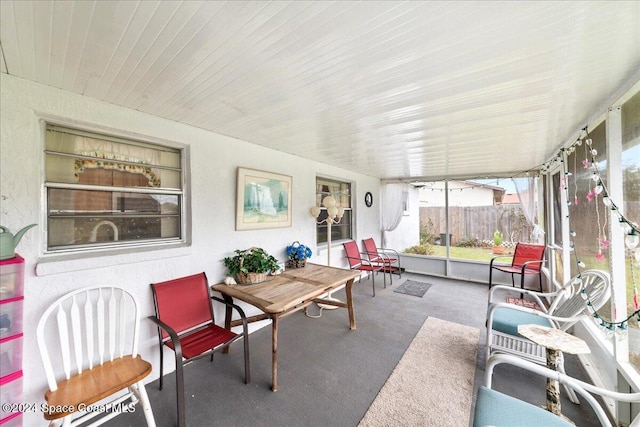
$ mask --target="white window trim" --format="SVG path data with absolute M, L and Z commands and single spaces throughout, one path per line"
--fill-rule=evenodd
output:
M 351 238 L 332 240 L 331 247 L 341 246 L 344 241 L 356 240 L 355 208 L 353 195 L 354 193 L 355 184 L 353 181 L 341 178 L 331 176 L 321 175 L 317 174 L 314 179 L 314 201 L 318 193 L 317 186 L 318 179 L 322 179 L 342 183 L 349 184 L 351 203 L 350 202 L 351 207 L 344 209 L 350 211 L 351 215 L 351 221 L 350 225 L 351 229 Z M 328 246 L 328 241 L 320 242 L 317 241 L 318 234 L 317 231 L 320 224 L 316 223 L 315 231 L 317 250 L 326 249 Z M 325 206 L 319 206 L 322 211 L 326 211 Z
M 83 270 L 118 264 L 122 264 L 191 255 L 192 234 L 191 230 L 192 218 L 191 200 L 190 145 L 162 138 L 65 118 L 45 113 L 36 112 L 38 118 L 40 141 L 40 154 L 39 171 L 41 191 L 40 198 L 40 222 L 42 226 L 40 237 L 40 255 L 36 262 L 36 276 Z M 169 241 L 135 242 L 114 247 L 106 247 L 63 250 L 52 252 L 47 250 L 47 192 L 45 171 L 46 153 L 45 155 L 47 125 L 59 126 L 126 139 L 178 149 L 181 153 L 182 182 L 181 229 L 181 238 Z M 132 259 L 131 254 L 140 254 Z

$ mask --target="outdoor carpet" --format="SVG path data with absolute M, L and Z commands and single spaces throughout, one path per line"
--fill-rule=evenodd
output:
M 432 285 L 430 283 L 420 282 L 411 280 L 407 280 L 395 289 L 394 288 L 394 292 L 405 294 L 418 297 L 422 297 Z
M 479 329 L 430 317 L 425 322 L 361 420 L 358 427 L 409 426 L 447 427 L 454 426 L 468 426 L 471 412 L 479 335 Z

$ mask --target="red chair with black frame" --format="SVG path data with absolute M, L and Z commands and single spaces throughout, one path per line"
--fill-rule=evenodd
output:
M 349 264 L 351 270 L 359 270 L 371 273 L 373 290 L 373 296 L 375 297 L 375 273 L 382 271 L 383 275 L 384 286 L 386 289 L 386 278 L 384 270 L 384 264 L 373 263 L 367 259 L 362 257 L 363 253 L 360 252 L 356 242 L 354 241 L 348 241 L 343 243 L 345 251 L 345 255 L 348 260 Z
M 401 279 L 402 269 L 400 265 L 400 258 L 398 252 L 392 249 L 384 248 L 378 248 L 373 238 L 362 239 L 363 248 L 370 262 L 375 263 L 382 264 L 384 271 L 390 275 L 390 284 L 393 284 L 392 279 L 392 274 L 398 274 Z
M 195 360 L 210 355 L 213 362 L 213 353 L 226 349 L 237 340 L 244 338 L 244 360 L 245 384 L 250 383 L 249 348 L 247 319 L 242 309 L 234 304 L 227 303 L 222 299 L 211 295 L 206 275 L 203 273 L 151 284 L 156 315 L 148 318 L 157 325 L 160 348 L 160 375 L 159 388 L 162 389 L 163 379 L 163 346 L 173 349 L 175 355 L 177 395 L 178 427 L 185 427 L 184 375 L 183 366 Z M 212 300 L 225 304 L 229 315 L 233 308 L 238 312 L 242 322 L 242 333 L 235 333 L 215 324 Z
M 542 283 L 542 276 L 541 268 L 544 263 L 545 245 L 521 243 L 520 241 L 516 246 L 510 265 L 506 265 L 494 264 L 495 260 L 506 257 L 511 257 L 511 255 L 502 255 L 492 258 L 490 262 L 490 267 L 489 288 L 492 289 L 493 269 L 503 272 L 511 274 L 512 282 L 512 286 L 515 287 L 515 282 L 514 275 L 518 274 L 521 275 L 520 288 L 524 290 L 524 281 L 526 275 L 538 275 L 539 281 L 540 291 L 543 292 Z

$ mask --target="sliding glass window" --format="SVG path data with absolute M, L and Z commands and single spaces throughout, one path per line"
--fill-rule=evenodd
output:
M 183 238 L 183 175 L 181 150 L 149 143 L 52 125 L 48 125 L 46 130 L 45 175 L 47 226 L 47 252 L 56 252 L 179 241 Z
M 332 242 L 353 239 L 352 231 L 353 225 L 351 194 L 351 183 L 332 179 L 318 177 L 316 179 L 316 205 L 322 209 L 317 219 L 318 223 L 316 227 L 318 245 L 319 244 L 328 242 L 327 235 L 328 227 L 325 221 L 328 215 L 326 207 L 322 203 L 327 196 L 333 196 L 336 201 L 336 206 L 344 208 L 344 216 L 338 223 L 332 224 L 331 233 L 331 238 Z

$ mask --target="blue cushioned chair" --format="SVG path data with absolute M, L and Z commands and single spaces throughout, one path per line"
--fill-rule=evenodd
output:
M 517 331 L 519 325 L 533 324 L 560 329 L 565 331 L 580 320 L 592 316 L 591 310 L 597 310 L 610 298 L 610 279 L 608 273 L 597 270 L 587 270 L 572 279 L 558 291 L 551 293 L 541 293 L 529 290 L 523 290 L 507 286 L 500 285 L 492 287 L 489 293 L 489 304 L 487 318 L 486 360 L 494 353 L 503 353 L 512 354 L 542 365 L 546 365 L 546 349 L 522 336 Z M 538 310 L 504 302 L 497 302 L 505 293 L 522 292 L 536 301 L 542 309 Z M 571 390 L 567 389 L 571 402 L 578 403 L 577 397 Z M 553 297 L 552 303 L 548 309 L 542 299 Z M 585 291 L 592 305 L 590 308 L 584 297 Z M 564 372 L 562 357 L 559 364 L 560 371 Z
M 473 427 L 510 427 L 514 426 L 525 427 L 530 426 L 561 427 L 575 426 L 570 422 L 549 412 L 542 408 L 491 389 L 494 366 L 505 363 L 522 368 L 544 377 L 556 380 L 577 393 L 591 406 L 603 427 L 613 427 L 605 411 L 593 395 L 598 395 L 621 402 L 640 402 L 640 393 L 621 393 L 600 388 L 512 355 L 494 354 L 488 359 L 485 375 L 485 385 L 479 388 L 476 400 L 473 423 Z M 637 425 L 640 421 L 640 415 L 638 415 L 631 425 Z
M 529 426 L 534 427 L 538 426 L 553 427 L 575 427 L 573 424 L 541 408 L 481 385 L 478 391 L 475 410 L 474 423 L 474 427 L 487 426 L 518 426 L 522 427 Z

